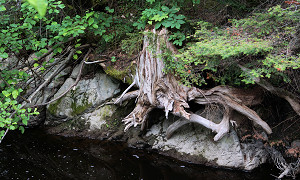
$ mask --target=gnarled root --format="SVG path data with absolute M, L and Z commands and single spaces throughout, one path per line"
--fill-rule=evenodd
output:
M 168 129 L 167 137 L 170 137 L 174 131 L 185 124 L 187 124 L 183 121 L 198 123 L 208 128 L 217 133 L 214 139 L 216 141 L 222 138 L 229 131 L 230 113 L 232 110 L 236 110 L 258 124 L 268 133 L 272 132 L 271 128 L 255 112 L 246 106 L 256 104 L 259 102 L 251 93 L 243 92 L 234 88 L 230 88 L 226 86 L 219 86 L 209 90 L 201 90 L 197 88 L 190 88 L 178 83 L 174 75 L 172 74 L 166 74 L 164 70 L 165 66 L 164 62 L 162 61 L 161 54 L 163 54 L 163 42 L 165 47 L 173 53 L 176 54 L 176 48 L 168 41 L 167 30 L 163 29 L 157 32 L 152 28 L 153 37 L 150 33 L 145 34 L 143 51 L 140 55 L 137 65 L 137 72 L 134 83 L 130 85 L 116 102 L 119 103 L 123 101 L 127 95 L 127 91 L 135 84 L 139 86 L 137 104 L 134 110 L 123 120 L 126 124 L 125 131 L 132 126 L 136 127 L 139 123 L 144 129 L 148 113 L 154 108 L 159 108 L 164 110 L 167 118 L 169 112 L 184 119 L 171 125 Z M 222 121 L 218 124 L 215 123 L 207 119 L 195 114 L 188 113 L 185 109 L 189 108 L 188 101 L 193 101 L 199 104 L 209 104 L 213 103 L 222 104 L 225 109 Z M 174 57 L 173 61 L 176 61 L 176 57 Z
M 132 99 L 136 98 L 137 96 L 138 98 L 139 90 L 134 90 L 136 91 L 132 91 L 125 94 L 123 94 L 113 103 L 116 104 L 122 104 L 122 102 Z
M 280 179 L 286 176 L 290 176 L 294 178 L 295 180 L 296 174 L 300 172 L 300 157 L 296 162 L 292 163 L 287 163 L 285 159 L 284 158 L 281 153 L 274 148 L 269 146 L 266 146 L 266 150 L 267 150 L 270 156 L 277 168 L 278 169 L 281 171 L 281 174 L 276 178 Z
M 201 104 L 206 104 L 215 103 L 222 104 L 228 106 L 232 109 L 244 115 L 254 122 L 261 126 L 268 134 L 272 133 L 272 131 L 268 124 L 266 122 L 262 120 L 256 112 L 249 108 L 245 105 L 243 104 L 250 104 L 251 101 L 240 98 L 236 92 L 237 92 L 237 90 L 233 88 L 229 88 L 225 86 L 219 86 L 217 87 L 207 91 L 203 91 L 198 89 L 193 89 L 190 93 L 190 99 L 195 101 L 196 103 Z
M 296 113 L 300 116 L 300 101 L 297 97 L 297 96 L 292 93 L 280 88 L 275 87 L 273 86 L 268 82 L 262 79 L 257 77 L 253 77 L 253 79 L 255 82 L 257 84 L 273 94 L 274 94 L 286 100 L 291 106 Z M 250 73 L 250 69 L 247 68 L 240 65 L 239 66 L 244 72 L 249 73 Z
M 209 129 L 213 130 L 212 131 L 217 133 L 214 138 L 214 141 L 217 141 L 223 137 L 228 133 L 230 128 L 229 123 L 230 115 L 231 111 L 229 107 L 225 106 L 225 109 L 222 121 L 218 124 L 215 123 L 199 115 L 195 114 L 191 114 L 190 118 L 189 120 L 185 119 L 181 119 L 175 122 L 168 127 L 166 134 L 167 138 L 170 138 L 175 131 L 184 125 L 192 122 L 195 123 L 201 124 L 202 125 Z
M 122 120 L 125 124 L 126 125 L 124 131 L 127 131 L 131 126 L 136 127 L 138 125 L 142 125 L 141 128 L 142 129 L 144 129 L 147 117 L 148 117 L 148 115 L 153 108 L 154 107 L 148 106 L 142 106 L 139 102 L 132 112 L 128 115 Z

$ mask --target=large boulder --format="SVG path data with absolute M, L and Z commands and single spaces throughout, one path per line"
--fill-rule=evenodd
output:
M 267 157 L 267 153 L 260 141 L 249 143 L 241 143 L 235 130 L 232 128 L 229 134 L 225 136 L 220 140 L 216 142 L 212 138 L 216 135 L 210 130 L 198 124 L 188 124 L 177 130 L 173 136 L 169 139 L 166 138 L 166 132 L 168 127 L 175 121 L 174 118 L 170 118 L 155 124 L 151 127 L 144 138 L 150 145 L 152 149 L 155 149 L 162 154 L 173 157 L 177 159 L 193 163 L 219 167 L 234 168 L 246 170 L 251 170 L 266 162 Z M 215 116 L 214 122 L 217 122 L 221 120 L 221 116 Z
M 47 109 L 48 113 L 47 117 L 46 124 L 50 124 L 53 119 L 52 117 L 64 118 L 72 118 L 81 114 L 89 108 L 98 106 L 105 101 L 110 98 L 111 98 L 120 92 L 119 83 L 112 78 L 103 73 L 96 73 L 93 78 L 89 79 L 83 79 L 79 81 L 77 85 L 64 96 L 52 104 L 48 105 Z M 62 94 L 71 86 L 76 82 L 72 77 L 69 77 L 64 83 L 53 97 L 54 99 L 58 97 Z

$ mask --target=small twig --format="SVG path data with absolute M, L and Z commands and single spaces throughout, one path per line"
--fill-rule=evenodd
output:
M 8 132 L 10 130 L 7 128 L 4 134 L 0 140 L 0 145 L 2 141 Z
M 86 61 L 83 63 L 88 64 L 93 64 L 98 63 L 107 62 L 109 60 L 101 60 L 97 61 L 93 61 L 89 62 Z

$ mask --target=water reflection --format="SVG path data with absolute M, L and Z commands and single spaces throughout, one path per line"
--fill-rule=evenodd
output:
M 201 166 L 191 165 L 186 163 L 175 161 L 169 158 L 163 157 L 157 154 L 145 151 L 129 149 L 119 143 L 107 142 L 87 139 L 71 138 L 49 135 L 40 130 L 26 130 L 24 136 L 17 132 L 10 132 L 0 146 L 0 175 L 1 179 L 75 179 L 126 180 L 136 179 L 151 180 L 162 179 L 166 180 L 187 179 L 215 180 L 230 179 L 238 180 L 251 179 L 255 180 L 262 179 L 275 179 L 270 175 L 269 168 L 261 168 L 251 173 L 246 173 L 238 171 L 214 169 Z

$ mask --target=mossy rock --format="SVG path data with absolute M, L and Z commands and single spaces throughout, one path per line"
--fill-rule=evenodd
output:
M 133 79 L 136 72 L 136 65 L 133 63 L 130 64 L 130 65 L 123 69 L 117 70 L 119 69 L 114 68 L 113 66 L 109 66 L 104 69 L 105 73 L 115 78 L 128 84 L 132 84 L 133 83 Z

